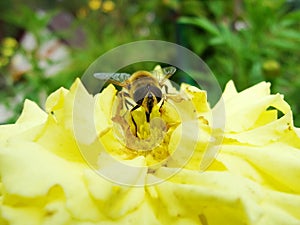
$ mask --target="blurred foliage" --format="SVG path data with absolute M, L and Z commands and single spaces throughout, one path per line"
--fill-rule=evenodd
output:
M 182 44 L 192 49 L 199 55 L 200 55 L 213 71 L 222 86 L 230 79 L 233 79 L 238 89 L 241 90 L 254 84 L 260 81 L 266 80 L 272 82 L 272 91 L 282 93 L 291 105 L 298 125 L 300 124 L 300 105 L 297 97 L 300 86 L 300 10 L 291 11 L 292 4 L 285 1 L 257 0 L 247 0 L 243 1 L 235 1 L 233 5 L 225 1 L 210 1 L 198 2 L 199 6 L 204 9 L 200 15 L 187 16 L 183 15 L 176 21 L 180 24 Z
M 300 21 L 299 0 L 290 1 L 276 0 L 233 0 L 229 1 L 161 0 L 146 1 L 120 0 L 94 0 L 58 1 L 46 0 L 42 1 L 30 0 L 25 1 L 15 0 L 0 2 L 0 36 L 1 40 L 0 71 L 0 103 L 13 111 L 13 117 L 4 122 L 13 122 L 20 112 L 24 98 L 29 98 L 42 105 L 47 95 L 61 86 L 69 87 L 76 77 L 80 77 L 88 66 L 98 57 L 105 52 L 124 43 L 145 39 L 154 39 L 175 42 L 192 50 L 206 62 L 223 87 L 228 80 L 233 79 L 239 91 L 263 80 L 272 81 L 272 91 L 282 93 L 291 105 L 295 116 L 295 123 L 300 126 L 300 105 L 297 96 L 300 85 Z M 55 73 L 46 73 L 53 70 L 52 66 L 59 64 L 55 60 L 56 47 L 46 45 L 53 42 L 66 50 L 65 60 L 67 64 L 62 65 Z M 27 60 L 27 68 L 17 72 L 12 69 L 14 64 L 16 55 L 20 55 Z M 34 47 L 24 45 L 24 36 L 29 33 L 34 37 L 35 43 Z M 64 61 L 64 58 L 58 60 Z

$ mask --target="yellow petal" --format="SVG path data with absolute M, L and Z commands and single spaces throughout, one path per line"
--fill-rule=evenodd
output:
M 80 80 L 76 80 L 70 90 L 60 89 L 49 97 L 46 104 L 47 115 L 32 102 L 26 101 L 22 115 L 16 124 L 0 126 L 0 224 L 128 224 L 200 224 L 204 225 L 235 224 L 264 225 L 299 224 L 300 186 L 300 130 L 294 127 L 290 108 L 281 95 L 270 95 L 269 84 L 263 82 L 242 92 L 237 92 L 232 81 L 228 83 L 223 95 L 226 111 L 227 125 L 225 130 L 213 127 L 212 113 L 206 100 L 206 93 L 194 87 L 183 85 L 178 98 L 168 99 L 162 107 L 155 106 L 151 115 L 151 122 L 158 118 L 165 122 L 165 135 L 162 142 L 150 151 L 136 151 L 127 147 L 120 137 L 126 132 L 116 132 L 114 112 L 117 107 L 116 89 L 110 85 L 102 93 L 92 96 L 87 93 Z M 144 108 L 133 112 L 134 119 L 140 124 L 139 131 L 146 138 L 151 135 L 152 124 L 146 122 Z M 125 116 L 120 115 L 128 125 L 130 114 L 124 109 Z M 279 110 L 284 115 L 277 119 Z M 199 170 L 208 167 L 205 172 Z
M 38 133 L 42 129 L 41 126 L 47 119 L 47 114 L 38 107 L 37 104 L 29 100 L 25 100 L 24 107 L 21 115 L 17 121 L 16 124 L 6 125 L 2 125 L 0 131 L 0 143 L 2 142 L 1 141 L 5 143 L 7 139 L 12 138 L 12 139 L 16 139 L 16 137 L 24 139 L 34 139 Z M 27 132 L 25 131 L 30 131 L 29 133 L 25 134 L 23 134 Z M 21 137 L 21 136 L 25 136 L 26 137 Z
M 35 142 L 49 151 L 53 153 L 66 160 L 71 160 L 69 161 L 84 163 L 84 160 L 72 133 L 56 122 L 53 117 L 50 116 L 44 126 L 43 129 L 35 139 Z
M 226 101 L 230 100 L 232 98 L 236 97 L 238 93 L 235 86 L 233 81 L 231 79 L 226 85 L 222 95 L 222 98 Z
M 285 143 L 275 143 L 264 146 L 256 147 L 252 146 L 234 145 L 223 145 L 221 152 L 227 155 L 227 154 L 232 155 L 241 159 L 236 165 L 232 162 L 230 157 L 222 157 L 221 153 L 219 157 L 225 166 L 233 173 L 241 173 L 242 176 L 249 176 L 250 170 L 239 170 L 239 168 L 245 167 L 239 163 L 250 164 L 253 168 L 251 169 L 256 171 L 260 174 L 260 178 L 256 181 L 273 188 L 275 190 L 283 190 L 286 192 L 295 192 L 299 193 L 300 189 L 300 181 L 296 178 L 300 177 L 300 153 L 299 149 L 292 147 Z
M 3 185 L 5 186 L 6 194 L 4 197 L 3 202 L 7 205 L 13 207 L 17 207 L 16 210 L 19 210 L 17 206 L 14 206 L 12 202 L 5 198 L 9 199 L 11 195 L 18 199 L 21 202 L 27 202 L 29 208 L 34 207 L 39 208 L 39 206 L 31 205 L 36 197 L 41 196 L 46 196 L 50 189 L 58 185 L 62 188 L 65 196 L 65 203 L 66 207 L 73 217 L 84 219 L 93 220 L 99 219 L 101 217 L 94 202 L 92 200 L 82 179 L 82 170 L 87 167 L 76 163 L 71 163 L 49 152 L 37 144 L 28 142 L 20 142 L 9 145 L 5 150 L 0 153 L 0 168 Z M 82 211 L 82 207 L 86 209 L 86 211 Z M 47 198 L 43 200 L 42 201 L 47 201 Z
M 90 144 L 97 139 L 97 132 L 95 128 L 94 121 L 94 103 L 95 101 L 92 95 L 90 95 L 84 87 L 79 79 L 76 80 L 70 89 L 71 90 L 66 92 L 64 89 L 60 89 L 60 90 L 56 92 L 47 99 L 46 106 L 47 110 L 52 113 L 57 122 L 73 133 L 79 143 Z
M 1 217 L 6 221 L 2 224 L 10 224 L 21 225 L 25 222 L 28 224 L 37 225 L 41 224 L 41 223 L 43 216 L 43 211 L 44 210 L 33 207 L 22 207 L 16 208 L 2 205 L 1 208 Z
M 101 93 L 96 95 L 95 97 L 94 118 L 95 127 L 99 136 L 101 136 L 105 134 L 108 130 L 112 128 L 112 122 L 111 117 L 112 119 L 112 114 L 113 106 L 115 102 L 115 96 L 117 91 L 113 85 L 109 85 L 108 87 L 104 89 Z
M 206 91 L 201 90 L 193 86 L 191 86 L 186 84 L 182 84 L 180 88 L 186 95 L 187 93 L 188 98 L 191 99 L 196 111 L 199 113 L 203 112 L 207 112 L 210 108 L 207 101 L 207 95 Z
M 234 139 L 240 142 L 241 143 L 245 143 L 255 145 L 264 145 L 270 142 L 272 142 L 276 141 L 282 137 L 286 132 L 293 132 L 291 127 L 291 123 L 292 117 L 291 112 L 290 112 L 277 120 L 275 120 L 263 126 L 260 126 L 254 129 L 248 130 L 243 132 L 235 133 L 229 133 L 225 134 L 226 139 L 227 138 Z
M 69 92 L 70 91 L 65 89 L 65 88 L 61 88 L 51 94 L 50 95 L 47 99 L 46 103 L 45 104 L 45 108 L 48 113 L 50 113 L 52 111 L 57 110 L 63 108 L 65 102 L 65 98 Z
M 239 132 L 250 128 L 258 118 L 261 112 L 266 110 L 265 106 L 271 101 L 272 96 L 269 96 L 270 89 L 269 91 L 270 84 L 263 82 L 256 85 L 237 94 L 233 97 L 226 96 L 226 93 L 229 93 L 231 91 L 224 91 L 223 97 L 225 101 L 226 121 L 226 130 L 235 132 Z M 228 88 L 233 88 L 232 86 L 228 86 Z

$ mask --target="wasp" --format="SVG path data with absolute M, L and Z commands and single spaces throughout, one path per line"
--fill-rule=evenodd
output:
M 153 107 L 161 102 L 160 109 L 164 102 L 164 97 L 162 89 L 165 88 L 165 93 L 169 92 L 168 91 L 168 87 L 164 82 L 169 78 L 176 72 L 176 68 L 172 66 L 163 68 L 161 72 L 155 70 L 151 72 L 145 71 L 138 71 L 132 74 L 124 73 L 95 73 L 94 77 L 101 80 L 107 80 L 111 83 L 124 88 L 126 90 L 121 92 L 121 97 L 125 100 L 125 104 L 128 110 L 129 109 L 128 105 L 132 106 L 130 113 L 139 108 L 142 107 L 145 109 L 146 117 L 146 121 L 150 123 L 150 115 L 152 111 Z M 137 125 L 133 118 L 132 113 L 131 118 L 135 127 L 136 135 L 137 137 Z M 133 99 L 133 103 L 125 99 L 127 98 Z

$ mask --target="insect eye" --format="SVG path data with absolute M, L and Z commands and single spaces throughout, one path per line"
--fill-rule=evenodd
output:
M 146 88 L 142 87 L 140 88 L 139 88 L 136 90 L 135 91 L 133 95 L 133 99 L 135 102 L 139 104 L 139 102 L 140 102 L 144 99 L 147 94 L 148 90 Z
M 158 100 L 158 98 L 161 99 L 162 97 L 162 93 L 161 89 L 155 86 L 150 86 L 149 89 L 155 96 Z

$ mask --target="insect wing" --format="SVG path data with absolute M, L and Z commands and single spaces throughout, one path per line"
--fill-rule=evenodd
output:
M 125 86 L 126 82 L 131 75 L 127 73 L 95 73 L 94 76 L 95 78 L 106 81 L 107 79 L 110 82 L 119 86 Z
M 173 75 L 176 71 L 176 68 L 172 66 L 168 67 L 162 68 L 163 73 L 167 76 L 169 75 Z
M 168 67 L 166 67 L 159 70 L 156 70 L 152 71 L 153 76 L 154 76 L 158 79 L 160 83 L 163 83 L 169 78 L 176 72 L 176 68 L 172 66 Z
M 163 81 L 164 81 L 169 78 L 176 72 L 176 68 L 172 66 L 163 68 L 162 69 L 164 76 Z

